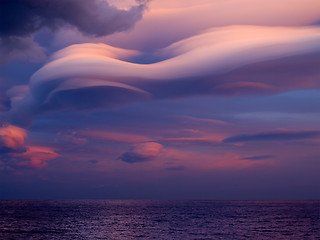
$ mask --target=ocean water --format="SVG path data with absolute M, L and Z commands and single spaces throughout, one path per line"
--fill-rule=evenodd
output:
M 60 201 L 50 200 L 46 201 L 20 200 L 1 200 L 0 205 L 0 240 L 19 239 L 122 239 L 213 239 L 256 239 L 272 239 L 276 240 L 285 239 L 320 239 L 320 201 L 154 201 L 108 200 L 90 200 Z

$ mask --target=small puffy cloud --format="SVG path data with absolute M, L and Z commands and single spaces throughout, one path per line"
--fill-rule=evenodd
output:
M 154 160 L 159 155 L 162 148 L 162 145 L 158 143 L 154 142 L 147 142 L 145 143 L 139 143 L 133 146 L 131 150 L 122 154 L 120 157 L 121 160 L 128 163 L 145 162 Z
M 4 154 L 8 153 L 17 152 L 21 153 L 26 151 L 25 147 L 24 142 L 27 137 L 27 131 L 21 128 L 12 125 L 8 125 L 1 128 L 0 129 L 0 154 Z
M 283 130 L 279 130 L 277 131 L 269 132 L 253 134 L 243 134 L 237 135 L 224 139 L 223 142 L 228 143 L 248 142 L 253 141 L 282 141 L 299 140 L 308 139 L 319 138 L 320 136 L 320 131 L 303 131 Z
M 47 147 L 26 145 L 25 141 L 27 137 L 27 130 L 11 125 L 5 125 L 0 128 L 0 169 L 7 171 L 15 171 L 24 168 L 41 168 L 46 166 L 48 160 L 54 159 L 59 156 L 53 149 Z

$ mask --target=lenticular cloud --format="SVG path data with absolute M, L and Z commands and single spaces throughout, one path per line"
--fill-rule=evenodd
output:
M 81 44 L 68 47 L 56 53 L 49 62 L 33 75 L 30 82 L 30 91 L 24 99 L 14 104 L 11 114 L 18 116 L 22 110 L 27 115 L 34 115 L 51 110 L 68 109 L 80 110 L 93 109 L 99 107 L 111 107 L 152 98 L 169 98 L 200 95 L 218 95 L 227 96 L 240 94 L 244 95 L 257 94 L 271 94 L 296 89 L 319 88 L 320 64 L 320 29 L 316 27 L 269 27 L 247 26 L 231 26 L 211 29 L 203 33 L 175 43 L 154 53 L 161 61 L 149 64 L 142 64 L 132 61 L 133 57 L 138 60 L 140 52 L 112 47 L 104 44 Z

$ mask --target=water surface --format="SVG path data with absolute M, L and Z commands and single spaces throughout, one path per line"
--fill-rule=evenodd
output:
M 46 201 L 16 200 L 1 200 L 0 205 L 0 239 L 119 239 L 238 239 L 320 239 L 320 201 L 154 201 L 108 200 L 92 200 L 60 201 L 50 200 Z

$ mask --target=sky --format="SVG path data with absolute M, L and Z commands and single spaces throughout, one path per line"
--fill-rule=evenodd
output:
M 314 0 L 135 0 L 42 0 L 1 0 L 0 5 L 0 199 L 194 199 L 239 200 L 320 199 L 320 0 Z

